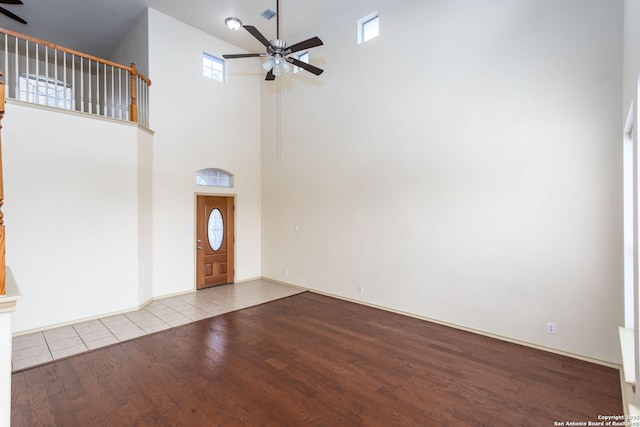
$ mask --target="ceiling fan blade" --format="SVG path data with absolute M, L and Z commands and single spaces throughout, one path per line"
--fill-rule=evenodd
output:
M 270 47 L 270 43 L 269 42 L 260 32 L 256 27 L 248 25 L 244 25 L 243 28 L 244 28 L 266 47 Z
M 0 4 L 8 4 L 17 5 L 21 5 L 24 3 L 20 0 L 0 0 Z
M 257 57 L 268 56 L 267 54 L 263 53 L 250 53 L 246 54 L 222 54 L 223 58 L 227 59 L 244 58 L 253 57 Z
M 300 42 L 286 48 L 292 53 L 303 50 L 323 45 L 323 42 L 318 37 L 314 37 L 301 42 Z
M 7 10 L 1 7 L 0 8 L 0 13 L 5 15 L 23 24 L 27 24 L 27 21 Z
M 321 69 L 305 62 L 299 60 L 295 58 L 286 58 L 287 62 L 293 63 L 293 64 L 310 72 L 316 75 L 318 75 L 322 74 L 324 70 Z
M 270 70 L 266 75 L 265 79 L 266 81 L 270 81 L 275 80 L 276 77 L 275 76 L 273 73 L 273 70 Z

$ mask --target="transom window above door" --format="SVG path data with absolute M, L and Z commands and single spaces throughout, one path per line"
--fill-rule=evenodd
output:
M 221 169 L 215 168 L 208 168 L 197 171 L 196 178 L 196 184 L 200 186 L 225 187 L 233 187 L 233 175 Z

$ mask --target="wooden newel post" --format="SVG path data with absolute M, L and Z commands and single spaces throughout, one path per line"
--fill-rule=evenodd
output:
M 136 84 L 138 73 L 137 69 L 134 63 L 131 63 L 131 70 L 130 74 L 131 78 L 131 92 L 130 115 L 130 121 L 136 122 L 138 121 L 137 98 L 137 91 Z
M 3 215 L 1 209 L 4 203 L 3 185 L 2 156 L 1 137 L 0 139 L 0 296 L 5 295 L 6 293 L 6 276 L 5 253 L 5 231 Z M 1 123 L 5 110 L 5 88 L 4 84 L 0 79 L 0 129 L 2 128 Z M 0 77 L 3 75 L 0 71 Z

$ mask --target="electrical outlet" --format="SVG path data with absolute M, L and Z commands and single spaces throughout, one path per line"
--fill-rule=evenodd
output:
M 288 277 L 289 273 L 287 269 L 285 269 L 284 272 L 284 276 L 287 277 Z
M 360 284 L 358 284 L 357 290 L 358 288 L 358 293 L 363 293 L 364 291 L 364 285 Z
M 551 334 L 555 335 L 556 333 L 556 324 L 552 322 L 547 322 L 546 330 L 547 334 Z

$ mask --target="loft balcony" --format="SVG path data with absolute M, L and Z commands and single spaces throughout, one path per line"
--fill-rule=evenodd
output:
M 149 88 L 151 81 L 137 70 L 134 64 L 127 66 L 62 47 L 23 34 L 0 28 L 0 69 L 4 75 L 6 98 L 62 109 L 75 111 L 119 120 L 136 122 L 145 127 L 149 128 Z

